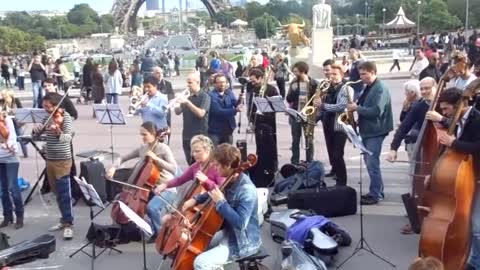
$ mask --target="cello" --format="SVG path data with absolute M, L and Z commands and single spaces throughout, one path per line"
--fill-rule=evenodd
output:
M 186 219 L 176 225 L 169 237 L 173 239 L 166 239 L 166 243 L 170 243 L 174 246 L 166 246 L 165 249 L 171 252 L 162 254 L 173 259 L 171 270 L 193 270 L 193 265 L 195 258 L 207 248 L 211 240 L 217 231 L 219 231 L 223 223 L 223 217 L 216 211 L 215 204 L 211 198 L 203 205 L 192 208 L 188 213 L 185 213 Z M 258 158 L 253 154 L 247 155 L 247 161 L 239 165 L 219 188 L 223 191 L 238 174 L 250 168 L 256 164 Z
M 470 249 L 472 204 L 475 192 L 475 176 L 473 159 L 470 154 L 462 153 L 447 147 L 435 163 L 430 180 L 425 188 L 424 205 L 419 206 L 429 214 L 423 220 L 419 246 L 419 256 L 424 257 L 432 256 L 442 261 L 446 270 L 463 270 L 467 261 Z M 463 91 L 462 97 L 457 104 L 456 110 L 447 132 L 450 135 L 454 134 L 456 126 L 467 103 L 475 92 L 480 92 L 480 83 L 478 79 L 474 84 Z
M 155 187 L 160 176 L 161 170 L 157 167 L 149 156 L 146 156 L 142 163 L 141 167 L 135 175 L 131 175 L 128 182 L 143 189 L 128 188 L 124 188 L 117 199 L 124 203 L 138 215 L 143 218 L 145 216 L 146 208 L 151 190 Z M 111 218 L 118 224 L 128 224 L 129 219 L 122 211 L 118 202 L 114 202 L 111 212 Z M 159 131 L 156 139 L 153 145 L 150 149 L 151 152 L 163 137 L 169 134 L 168 128 Z

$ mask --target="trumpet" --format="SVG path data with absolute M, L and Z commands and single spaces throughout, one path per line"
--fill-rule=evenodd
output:
M 357 133 L 357 124 L 354 118 L 353 112 L 349 111 L 345 108 L 345 112 L 341 113 L 338 117 L 337 119 L 337 123 L 342 124 L 351 125 L 355 132 Z M 348 82 L 343 85 L 341 91 L 346 89 L 347 93 L 347 97 L 348 101 L 349 104 L 353 102 L 353 99 L 348 90 L 347 87 L 352 84 L 356 84 L 362 81 L 360 80 L 353 82 Z
M 185 89 L 178 95 L 169 102 L 165 108 L 165 111 L 167 111 L 174 107 L 175 106 L 178 99 L 181 98 L 188 98 L 190 96 L 190 92 L 189 89 Z
M 316 98 L 320 98 L 324 96 L 327 92 L 331 85 L 331 81 L 327 79 L 323 79 L 321 80 L 320 80 L 315 91 L 315 92 L 305 105 L 300 112 L 302 116 L 306 117 L 310 116 L 314 114 L 316 110 L 314 106 L 313 105 L 313 100 Z

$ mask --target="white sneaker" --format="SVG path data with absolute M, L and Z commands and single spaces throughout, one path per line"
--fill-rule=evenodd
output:
M 64 224 L 60 223 L 57 224 L 53 226 L 48 229 L 49 232 L 53 232 L 61 230 L 64 228 Z
M 65 227 L 64 229 L 63 236 L 65 240 L 71 240 L 73 237 L 73 231 L 72 227 Z

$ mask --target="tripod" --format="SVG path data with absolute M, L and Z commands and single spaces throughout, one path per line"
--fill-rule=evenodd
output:
M 355 249 L 351 255 L 338 265 L 336 269 L 340 268 L 348 261 L 359 252 L 359 251 L 364 250 L 368 252 L 374 256 L 388 264 L 394 268 L 397 268 L 394 264 L 390 262 L 373 251 L 373 250 L 367 242 L 364 236 L 363 212 L 363 205 L 364 204 L 360 203 L 360 239 L 355 248 Z M 360 159 L 360 194 L 362 194 L 363 179 L 362 174 L 363 161 L 362 161 L 365 154 L 369 154 L 362 151 Z

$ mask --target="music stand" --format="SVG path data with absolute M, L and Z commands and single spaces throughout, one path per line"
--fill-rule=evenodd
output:
M 90 212 L 90 228 L 94 228 L 94 218 L 98 215 L 105 210 L 105 206 L 103 204 L 101 199 L 95 189 L 92 185 L 87 183 L 83 178 L 81 179 L 75 176 L 74 175 L 74 179 L 78 184 L 83 195 L 86 200 L 90 202 L 89 204 Z M 91 262 L 91 269 L 94 270 L 94 263 L 95 259 L 99 257 L 102 254 L 108 249 L 115 251 L 120 254 L 123 252 L 111 246 L 105 246 L 100 253 L 96 254 L 96 239 L 94 238 L 84 245 L 77 250 L 69 256 L 71 258 L 77 254 L 77 253 L 81 252 L 88 256 L 92 259 Z M 88 253 L 82 250 L 91 244 L 92 246 L 92 254 Z M 94 215 L 93 209 L 94 205 L 102 209 Z
M 395 268 L 395 265 L 379 255 L 375 253 L 366 240 L 364 236 L 363 211 L 363 205 L 364 204 L 360 203 L 360 239 L 355 248 L 352 254 L 339 264 L 336 268 L 337 269 L 341 268 L 345 263 L 356 255 L 359 251 L 364 250 L 381 260 Z M 362 175 L 363 159 L 365 155 L 372 155 L 372 152 L 367 149 L 366 148 L 361 139 L 355 132 L 351 126 L 344 123 L 340 123 L 344 131 L 355 148 L 359 150 L 361 154 L 360 161 L 360 179 L 359 183 L 360 191 L 360 196 L 363 191 L 363 179 Z
M 121 201 L 117 201 L 123 213 L 142 231 L 142 235 L 143 255 L 143 270 L 148 270 L 148 269 L 146 265 L 146 250 L 145 237 L 145 233 L 148 237 L 152 237 L 153 233 L 151 226 L 139 216 L 131 209 Z
M 113 125 L 125 125 L 126 123 L 124 116 L 119 104 L 94 104 L 93 106 L 95 113 L 97 121 L 101 124 L 110 125 L 111 149 L 111 153 L 112 163 L 114 163 L 114 158 L 113 135 Z
M 17 124 L 26 124 L 30 123 L 37 124 L 42 123 L 44 119 L 50 115 L 43 109 L 31 108 L 20 108 L 15 110 L 15 118 Z M 34 192 L 41 180 L 45 177 L 46 173 L 46 166 L 42 171 L 25 200 L 23 205 L 27 205 L 33 195 Z M 44 161 L 46 160 L 45 155 L 40 148 L 36 143 L 33 138 L 28 138 L 26 143 L 30 143 L 40 155 Z

